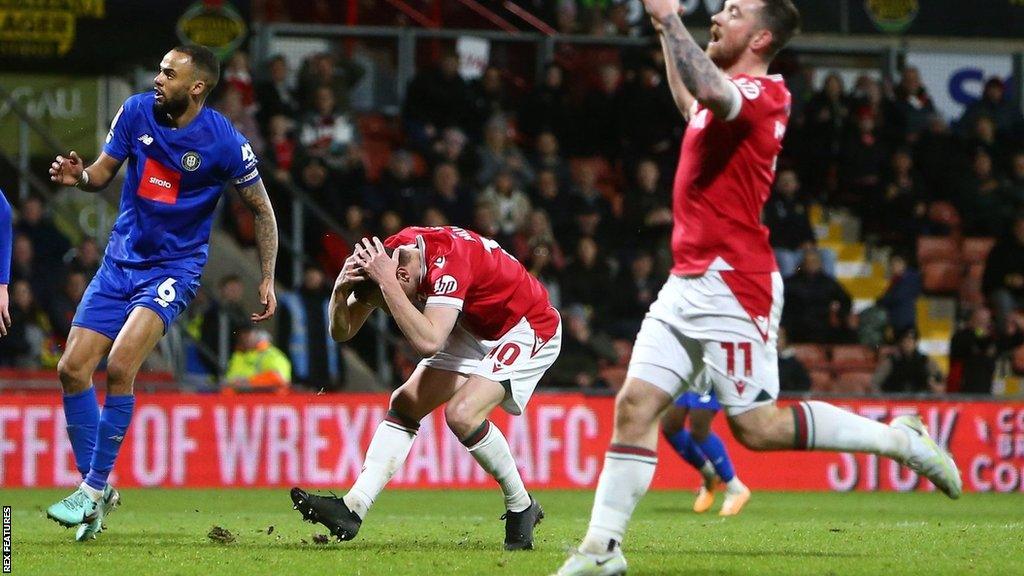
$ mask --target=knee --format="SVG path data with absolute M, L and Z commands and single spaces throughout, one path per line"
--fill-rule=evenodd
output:
M 710 430 L 707 426 L 697 425 L 691 422 L 690 432 L 691 436 L 695 442 L 699 443 L 703 442 L 707 439 L 710 434 Z
M 413 395 L 403 388 L 396 389 L 392 394 L 389 408 L 406 418 L 417 421 L 424 417 L 417 408 L 417 404 Z
M 656 413 L 652 413 L 649 409 L 649 404 L 638 394 L 624 388 L 616 398 L 615 406 L 616 426 L 620 432 L 640 428 L 646 428 L 655 423 Z M 681 423 L 677 430 L 681 428 Z
M 91 375 L 81 366 L 72 361 L 66 353 L 58 362 L 57 368 L 60 380 L 63 390 L 67 393 L 75 393 L 84 390 L 90 385 Z
M 477 412 L 468 400 L 464 399 L 454 399 L 446 405 L 444 413 L 447 425 L 458 438 L 463 439 L 474 431 L 480 425 L 482 420 L 478 418 Z
M 132 367 L 130 363 L 114 356 L 108 360 L 107 369 L 107 377 L 108 387 L 111 391 L 128 393 L 131 389 L 136 375 L 137 370 Z

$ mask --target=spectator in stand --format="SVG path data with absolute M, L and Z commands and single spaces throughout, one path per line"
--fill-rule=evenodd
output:
M 285 292 L 279 298 L 280 303 L 277 340 L 287 351 L 295 381 L 309 385 L 314 389 L 338 390 L 341 386 L 342 380 L 340 349 L 330 336 L 329 329 L 328 301 L 330 297 L 330 288 L 322 269 L 311 266 L 305 269 L 301 286 L 297 292 Z
M 49 303 L 57 286 L 51 277 L 46 274 L 44 265 L 36 263 L 33 246 L 29 237 L 23 234 L 15 234 L 13 242 L 11 264 L 11 282 L 23 280 L 29 283 L 32 292 L 36 300 L 44 307 Z
M 305 59 L 299 72 L 297 95 L 300 106 L 305 107 L 315 106 L 318 91 L 322 86 L 330 89 L 335 103 L 339 112 L 349 112 L 348 94 L 350 89 L 359 82 L 365 72 L 361 66 L 347 58 L 338 59 L 333 54 L 324 52 Z
M 948 379 L 948 391 L 969 394 L 991 394 L 991 390 L 997 362 L 1001 349 L 1000 344 L 994 329 L 991 311 L 984 307 L 978 307 L 972 313 L 966 325 L 961 328 L 953 335 L 950 346 L 950 371 Z
M 624 109 L 619 112 L 622 116 L 621 132 L 620 136 L 623 140 L 623 154 L 627 163 L 634 166 L 638 158 L 650 156 L 665 160 L 677 160 L 678 155 L 677 148 L 685 122 L 665 122 L 667 118 L 679 118 L 677 107 L 663 75 L 664 66 L 655 64 L 653 60 L 645 59 L 641 64 L 635 80 L 629 83 L 622 96 Z
M 902 131 L 907 140 L 913 142 L 927 125 L 931 114 L 935 113 L 935 107 L 921 79 L 919 69 L 909 66 L 904 68 L 900 82 L 895 89 L 895 123 Z
M 543 132 L 551 132 L 559 142 L 564 142 L 569 135 L 572 106 L 565 84 L 565 70 L 557 63 L 550 63 L 546 66 L 543 81 L 527 98 L 518 116 L 519 130 L 528 138 L 535 138 Z
M 577 170 L 575 182 L 572 192 L 573 213 L 579 214 L 588 209 L 597 210 L 601 217 L 602 222 L 607 226 L 612 222 L 612 209 L 611 205 L 602 192 L 597 186 L 598 176 L 594 163 L 588 162 L 582 162 Z
M 201 332 L 201 339 L 208 349 L 218 356 L 218 360 L 222 359 L 227 362 L 230 351 L 231 342 L 239 332 L 251 325 L 248 309 L 244 306 L 244 286 L 240 277 L 234 274 L 230 274 L 221 278 L 218 284 L 219 298 L 211 303 L 203 316 Z
M 879 137 L 873 113 L 869 109 L 858 112 L 855 128 L 844 147 L 842 164 L 839 168 L 844 192 L 840 198 L 830 198 L 830 201 L 854 208 L 859 215 L 864 216 L 872 212 L 866 199 L 876 198 L 884 166 L 887 159 L 887 148 Z
M 254 116 L 258 108 L 248 54 L 242 50 L 236 50 L 229 58 L 222 75 L 223 84 L 226 91 L 232 89 L 238 92 L 240 99 L 240 104 L 245 113 Z M 251 134 L 243 132 L 247 137 L 251 138 Z
M 605 334 L 595 331 L 591 323 L 594 314 L 582 306 L 574 305 L 564 310 L 563 314 L 565 330 L 563 335 L 562 348 L 557 362 L 548 370 L 547 375 L 551 386 L 583 388 L 605 388 L 608 384 L 600 379 L 599 371 L 603 364 L 614 364 L 618 362 L 618 355 L 611 340 Z
M 216 109 L 228 119 L 236 129 L 248 139 L 254 153 L 260 157 L 264 156 L 265 148 L 263 133 L 256 119 L 254 106 L 245 106 L 244 94 L 235 85 L 228 85 L 223 90 Z
M 780 390 L 788 392 L 808 392 L 811 387 L 810 377 L 806 368 L 796 355 L 796 350 L 789 343 L 787 332 L 784 328 L 780 328 L 778 334 L 778 361 Z
M 1016 212 L 1024 209 L 1024 148 L 1013 154 L 1010 161 L 1010 177 L 1007 183 L 1007 198 Z
M 640 325 L 651 304 L 654 300 L 664 279 L 654 276 L 654 259 L 650 253 L 641 251 L 636 253 L 628 269 L 620 272 L 611 290 L 613 297 L 609 307 L 609 311 L 613 320 L 608 323 L 608 331 L 614 338 L 633 339 L 639 331 Z
M 498 174 L 491 185 L 486 188 L 478 198 L 478 203 L 491 205 L 495 213 L 500 234 L 505 238 L 513 237 L 523 226 L 530 213 L 531 209 L 529 198 L 518 186 L 513 174 L 507 170 L 502 170 Z
M 580 32 L 578 18 L 578 13 L 575 0 L 557 0 L 556 22 L 559 33 L 564 34 L 576 34 Z
M 816 239 L 809 219 L 807 206 L 798 196 L 800 184 L 796 171 L 792 169 L 783 169 L 777 175 L 774 192 L 764 209 L 764 220 L 770 234 L 770 242 L 774 251 L 780 274 L 784 277 L 789 277 L 795 272 L 803 256 L 803 251 L 815 247 Z
M 1024 306 L 1024 214 L 1018 214 L 1013 223 L 1010 234 L 1000 239 L 988 255 L 983 276 L 983 292 L 988 298 L 994 312 L 997 334 L 1004 334 L 1008 332 L 1008 323 L 1012 314 Z
M 373 197 L 367 199 L 368 206 L 378 212 L 385 209 L 392 209 L 398 212 L 404 222 L 419 222 L 430 198 L 422 180 L 415 174 L 415 158 L 411 152 L 404 150 L 396 150 L 391 154 L 387 168 L 376 186 L 376 191 Z
M 893 113 L 891 100 L 887 99 L 883 89 L 883 84 L 878 80 L 866 74 L 862 74 L 857 78 L 854 89 L 848 99 L 851 119 L 864 112 L 870 112 L 875 122 L 876 130 L 885 140 L 892 137 L 889 118 Z M 848 120 L 847 125 L 848 130 L 852 123 Z
M 608 311 L 609 300 L 612 295 L 608 288 L 611 273 L 599 250 L 597 243 L 591 238 L 581 238 L 577 245 L 573 261 L 563 270 L 560 284 L 562 288 L 564 305 L 581 304 L 588 307 L 592 313 L 592 317 L 601 322 L 609 318 Z
M 267 152 L 264 157 L 272 167 L 271 175 L 274 182 L 280 185 L 288 184 L 292 181 L 291 172 L 294 166 L 298 147 L 298 143 L 293 134 L 293 123 L 288 116 L 278 114 L 270 117 L 267 129 L 267 137 L 268 143 Z
M 918 236 L 925 233 L 928 225 L 927 202 L 929 194 L 920 176 L 914 168 L 911 152 L 908 148 L 900 148 L 891 157 L 891 173 L 881 186 L 881 197 L 876 205 L 878 217 L 869 219 L 877 227 L 875 231 L 879 236 L 882 243 L 900 251 L 911 251 L 916 245 Z
M 915 147 L 915 164 L 933 198 L 937 200 L 953 200 L 956 190 L 950 183 L 955 182 L 963 163 L 958 153 L 951 156 L 951 152 L 956 152 L 960 147 L 944 118 L 937 114 L 930 115 L 926 130 L 922 133 Z
M 70 331 L 77 307 L 81 301 L 85 291 L 87 283 L 86 277 L 80 272 L 71 271 L 65 275 L 61 292 L 57 294 L 49 306 L 48 315 L 58 341 L 62 344 L 66 341 Z
M 469 106 L 469 91 L 466 83 L 459 74 L 459 57 L 453 52 L 446 52 L 442 57 L 437 67 L 419 71 L 412 79 L 407 89 L 402 115 L 405 131 L 413 145 L 426 145 L 445 129 L 451 127 L 465 128 Z
M 555 270 L 561 270 L 565 265 L 565 257 L 554 234 L 551 222 L 546 212 L 541 209 L 533 209 L 530 214 L 526 224 L 517 232 L 511 252 L 521 261 L 528 261 L 536 246 L 544 246 L 548 251 L 548 258 Z
M 373 233 L 366 223 L 366 213 L 365 209 L 358 205 L 354 204 L 346 208 L 344 214 L 344 226 L 342 238 L 347 244 L 349 250 L 364 238 L 372 238 Z M 338 266 L 340 272 L 340 263 Z
M 380 232 L 379 236 L 385 238 L 398 233 L 405 225 L 400 215 L 395 210 L 387 210 L 380 215 Z
M 52 329 L 49 319 L 34 300 L 30 286 L 24 279 L 11 283 L 10 317 L 11 323 L 7 335 L 0 340 L 0 366 L 30 369 L 42 367 L 41 355 L 48 345 L 48 341 L 52 336 Z
M 618 65 L 609 63 L 602 66 L 599 73 L 599 81 L 596 89 L 589 90 L 583 102 L 577 133 L 578 139 L 573 148 L 577 155 L 586 156 L 600 155 L 610 159 L 617 158 L 620 150 L 621 118 L 625 110 L 621 87 L 621 70 Z
M 660 170 L 656 162 L 650 159 L 645 159 L 638 164 L 636 172 L 636 184 L 626 195 L 623 208 L 623 236 L 627 243 L 631 241 L 641 248 L 650 249 L 669 245 L 673 219 L 671 195 L 666 187 L 661 185 Z M 658 260 L 656 268 L 662 271 L 666 270 L 672 264 Z
M 511 245 L 513 239 L 501 236 L 495 211 L 493 205 L 489 203 L 483 203 L 476 206 L 474 210 L 474 217 L 472 229 L 482 236 L 496 240 L 502 245 Z
M 890 271 L 889 285 L 877 304 L 886 310 L 889 323 L 895 333 L 900 333 L 917 325 L 916 318 L 916 304 L 922 289 L 922 280 L 919 272 L 909 267 L 906 259 L 902 254 L 894 253 L 890 256 L 889 265 Z
M 1012 99 L 1006 97 L 1005 82 L 997 76 L 992 76 L 986 81 L 981 98 L 968 106 L 957 123 L 959 129 L 965 133 L 973 126 L 978 118 L 984 116 L 993 119 L 998 132 L 1008 135 L 1019 128 L 1023 120 L 1019 107 L 1015 105 Z
M 249 327 L 239 334 L 237 347 L 230 358 L 225 378 L 224 388 L 243 392 L 285 392 L 291 383 L 292 367 L 287 355 L 272 344 L 270 334 L 265 330 Z
M 492 65 L 486 68 L 480 78 L 469 86 L 470 112 L 467 129 L 470 135 L 476 138 L 481 137 L 483 125 L 491 118 L 497 116 L 507 117 L 513 112 L 503 79 L 501 69 Z
M 444 130 L 441 136 L 433 143 L 431 151 L 431 164 L 435 165 L 444 162 L 454 163 L 459 168 L 459 173 L 469 179 L 476 174 L 478 164 L 475 151 L 468 149 L 468 139 L 462 129 L 451 127 Z
M 554 263 L 554 253 L 551 245 L 543 244 L 537 244 L 523 261 L 529 272 L 541 282 L 547 290 L 552 307 L 561 308 L 562 304 L 561 287 L 559 283 L 559 269 Z
M 313 111 L 305 115 L 301 126 L 299 139 L 307 155 L 320 158 L 333 167 L 340 167 L 351 147 L 359 145 L 355 127 L 348 116 L 337 111 L 334 93 L 330 87 L 322 86 L 315 90 Z
M 823 170 L 839 157 L 851 111 L 842 78 L 838 73 L 832 72 L 825 78 L 821 90 L 813 96 L 804 109 L 806 121 L 804 130 L 806 142 L 805 153 L 802 159 L 809 168 L 809 181 L 816 186 L 823 177 Z
M 972 158 L 976 150 L 984 150 L 992 159 L 997 168 L 1002 164 L 1004 149 L 1002 144 L 998 141 L 995 122 L 989 116 L 980 116 L 975 119 L 971 132 L 964 140 L 965 148 L 968 152 L 966 156 Z
M 909 328 L 899 334 L 895 350 L 880 361 L 872 378 L 872 384 L 876 391 L 886 393 L 920 393 L 945 394 L 945 385 L 941 371 L 936 362 L 918 350 L 919 339 L 916 328 Z
M 817 250 L 811 249 L 804 252 L 803 263 L 797 272 L 785 281 L 785 305 L 783 310 L 782 323 L 793 342 L 838 343 L 851 341 L 854 335 L 850 327 L 851 298 L 842 285 L 823 271 L 821 257 Z
M 544 131 L 539 134 L 536 139 L 535 153 L 533 157 L 532 166 L 537 173 L 546 170 L 553 172 L 557 177 L 561 186 L 568 186 L 571 181 L 571 171 L 568 163 L 560 154 L 560 145 L 558 139 L 552 131 Z
M 556 173 L 550 170 L 540 170 L 536 184 L 536 192 L 533 196 L 532 203 L 537 208 L 544 210 L 547 214 L 554 230 L 564 233 L 571 224 L 573 219 L 571 200 L 560 183 Z
M 477 183 L 481 186 L 486 186 L 492 183 L 499 173 L 504 170 L 510 171 L 519 183 L 525 186 L 532 186 L 536 177 L 532 168 L 516 145 L 511 140 L 508 133 L 509 127 L 506 118 L 499 115 L 490 119 L 485 126 L 484 143 L 476 149 L 479 165 L 477 173 Z
M 1000 236 L 1006 228 L 1007 215 L 1012 207 L 1012 202 L 994 170 L 992 158 L 984 149 L 980 148 L 975 151 L 969 175 L 962 182 L 959 194 L 958 208 L 964 220 L 964 230 L 969 236 Z
M 34 196 L 30 196 L 22 204 L 18 220 L 14 227 L 14 232 L 25 236 L 30 240 L 35 262 L 43 266 L 59 264 L 71 246 L 70 241 L 55 225 L 50 217 L 46 215 L 42 200 Z
M 86 279 L 91 279 L 99 269 L 102 254 L 96 241 L 94 238 L 86 236 L 81 241 L 74 251 L 74 255 L 68 265 L 70 271 L 82 273 Z
M 430 204 L 440 210 L 446 220 L 454 225 L 462 227 L 469 227 L 472 221 L 474 200 L 469 192 L 461 186 L 461 177 L 455 164 L 448 162 L 437 164 L 434 170 Z
M 422 218 L 422 225 L 426 227 L 441 227 L 451 225 L 444 213 L 440 211 L 437 207 L 431 206 L 424 211 Z
M 276 55 L 269 60 L 266 65 L 270 76 L 264 81 L 256 84 L 255 89 L 256 98 L 259 105 L 258 119 L 262 125 L 266 126 L 274 116 L 283 116 L 287 118 L 297 118 L 300 112 L 301 107 L 298 100 L 296 99 L 289 81 L 289 73 L 287 61 L 283 55 Z

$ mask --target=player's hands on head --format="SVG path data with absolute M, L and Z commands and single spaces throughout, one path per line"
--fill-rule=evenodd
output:
M 397 282 L 396 272 L 398 267 L 397 260 L 387 254 L 384 247 L 379 238 L 375 236 L 372 240 L 364 238 L 361 243 L 361 250 L 356 250 L 353 256 L 367 277 L 383 287 L 386 283 Z
M 357 244 L 353 253 L 345 261 L 335 283 L 335 290 L 340 289 L 349 292 L 355 287 L 355 285 L 366 280 L 365 274 L 358 262 L 356 258 L 356 253 L 362 251 L 361 245 Z
M 67 186 L 75 186 L 79 181 L 85 168 L 84 163 L 75 151 L 70 151 L 68 156 L 57 155 L 55 160 L 51 165 L 49 172 L 51 181 Z
M 679 0 L 643 0 L 646 10 L 655 20 L 659 22 L 670 15 L 679 13 L 680 9 L 680 4 Z M 659 29 L 657 22 L 656 24 L 656 30 Z
M 256 323 L 264 321 L 272 317 L 276 313 L 277 301 L 274 286 L 274 280 L 270 278 L 264 278 L 260 284 L 259 291 L 260 302 L 264 307 L 263 313 L 252 313 L 251 320 Z
M 6 336 L 12 324 L 9 308 L 9 297 L 8 286 L 5 284 L 0 284 L 0 336 Z

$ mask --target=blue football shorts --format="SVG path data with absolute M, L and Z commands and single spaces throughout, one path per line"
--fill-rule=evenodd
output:
M 115 340 L 132 310 L 140 306 L 150 309 L 160 316 L 164 325 L 164 332 L 187 307 L 198 291 L 200 274 L 194 268 L 182 266 L 178 263 L 158 263 L 146 269 L 125 267 L 105 257 L 99 269 L 87 288 L 77 309 L 72 324 L 95 331 Z

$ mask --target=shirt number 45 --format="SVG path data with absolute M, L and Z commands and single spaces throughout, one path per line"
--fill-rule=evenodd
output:
M 174 287 L 176 280 L 172 278 L 166 278 L 157 288 L 157 295 L 154 299 L 161 307 L 166 308 L 176 299 L 176 291 Z

